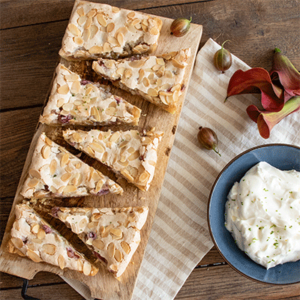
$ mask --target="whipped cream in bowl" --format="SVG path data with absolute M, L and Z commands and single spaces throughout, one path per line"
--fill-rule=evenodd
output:
M 213 241 L 226 262 L 237 271 L 249 278 L 262 282 L 274 284 L 288 284 L 300 282 L 300 147 L 282 144 L 270 144 L 253 148 L 237 156 L 222 170 L 215 182 L 210 195 L 208 206 L 208 224 Z

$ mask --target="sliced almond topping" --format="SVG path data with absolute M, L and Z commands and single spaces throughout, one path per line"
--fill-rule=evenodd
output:
M 123 258 L 122 253 L 117 249 L 116 248 L 114 258 L 119 262 L 121 262 Z
M 158 94 L 157 90 L 153 89 L 154 88 L 149 88 L 147 92 L 148 95 L 154 97 L 158 96 Z
M 39 255 L 37 254 L 33 251 L 29 249 L 28 249 L 26 254 L 29 258 L 35 262 L 40 262 L 42 261 Z
M 106 60 L 104 64 L 105 64 L 106 67 L 110 69 L 114 67 L 114 61 L 112 60 Z
M 104 26 L 105 28 L 107 25 L 107 21 L 105 19 L 103 14 L 97 14 L 97 19 L 100 25 Z
M 165 76 L 168 78 L 172 78 L 174 76 L 172 72 L 170 70 L 166 70 L 165 72 Z
M 110 52 L 112 50 L 110 44 L 107 42 L 105 42 L 103 48 L 103 52 Z
M 29 180 L 28 185 L 30 188 L 34 188 L 39 183 L 39 179 L 35 178 L 33 178 Z
M 79 143 L 82 142 L 82 138 L 79 133 L 75 132 L 72 134 L 72 136 L 74 140 L 74 141 Z
M 140 153 L 138 149 L 137 151 L 136 151 L 129 156 L 128 159 L 130 161 L 132 161 L 140 157 Z
M 44 244 L 42 247 L 43 251 L 47 254 L 52 255 L 54 255 L 56 251 L 56 246 L 52 244 Z
M 125 36 L 128 32 L 128 29 L 125 27 L 120 27 L 116 32 L 116 34 L 120 32 L 121 33 Z
M 132 75 L 132 70 L 130 69 L 125 69 L 124 73 L 124 77 L 127 79 L 131 77 Z
M 71 103 L 66 103 L 63 105 L 63 109 L 68 112 L 72 110 L 73 108 L 73 104 Z
M 110 243 L 107 248 L 107 250 L 109 257 L 113 258 L 115 254 L 115 245 L 112 243 Z
M 144 59 L 145 60 L 139 59 L 141 60 L 137 60 L 129 62 L 129 66 L 133 67 L 134 68 L 139 68 L 143 66 L 145 64 L 146 60 Z
M 31 227 L 31 232 L 35 234 L 37 234 L 39 230 L 40 227 L 39 224 L 33 224 Z
M 103 181 L 101 180 L 99 180 L 96 185 L 95 192 L 98 193 L 101 189 L 103 185 Z
M 63 191 L 64 194 L 67 194 L 75 192 L 77 189 L 77 187 L 75 186 L 69 185 L 65 187 Z
M 84 29 L 86 29 L 90 28 L 90 27 L 92 23 L 92 18 L 87 18 L 86 23 L 85 21 Z
M 104 148 L 101 144 L 94 142 L 93 141 L 90 145 L 90 146 L 93 150 L 97 152 L 102 153 L 106 150 Z
M 42 157 L 45 159 L 46 159 L 50 156 L 50 152 L 51 150 L 49 146 L 48 145 L 44 145 L 41 150 Z
M 86 16 L 81 16 L 80 19 L 79 17 L 77 21 L 78 25 L 82 26 L 85 22 L 86 22 L 87 18 Z
M 41 179 L 41 176 L 39 172 L 34 169 L 30 169 L 29 171 L 29 175 L 30 175 L 35 178 Z
M 71 88 L 71 92 L 74 94 L 77 94 L 79 91 L 81 86 L 79 81 L 74 81 Z M 65 109 L 64 106 L 63 108 Z M 72 106 L 73 108 L 73 105 Z
M 94 116 L 97 121 L 100 121 L 101 119 L 99 111 L 94 105 L 91 109 L 91 115 Z
M 115 24 L 113 23 L 109 23 L 107 26 L 107 33 L 112 32 L 114 30 L 115 26 Z
M 107 160 L 108 154 L 109 153 L 105 152 L 102 157 L 102 161 L 106 162 Z
M 118 33 L 117 36 L 117 40 L 120 46 L 124 45 L 123 44 L 124 38 L 122 33 Z
M 114 265 L 110 265 L 109 268 L 109 269 L 115 273 L 119 270 L 118 269 L 117 265 L 113 264 Z
M 64 103 L 64 99 L 62 98 L 61 98 L 57 100 L 57 107 L 60 108 Z
M 130 141 L 126 141 L 126 140 L 120 144 L 119 147 L 120 149 L 126 146 L 129 142 Z
M 75 166 L 77 170 L 78 169 L 81 167 L 81 163 L 79 161 L 78 164 L 77 162 Z
M 181 89 L 181 85 L 179 84 L 175 84 L 171 89 L 172 92 L 176 91 L 180 91 Z
M 64 269 L 65 265 L 65 260 L 63 256 L 61 255 L 59 255 L 58 260 L 58 264 L 61 269 Z
M 148 181 L 150 177 L 150 174 L 146 171 L 142 173 L 139 178 L 139 182 L 143 182 L 143 183 Z
M 160 93 L 159 97 L 162 103 L 166 105 L 168 105 L 167 98 L 167 97 L 161 94 Z
M 88 96 L 93 90 L 93 88 L 92 87 L 88 87 L 86 90 L 85 94 Z
M 121 173 L 128 181 L 133 182 L 134 180 L 134 179 L 129 173 L 126 169 L 124 169 L 120 171 Z
M 158 78 L 156 84 L 159 86 L 163 85 L 162 84 L 162 79 L 160 78 Z
M 83 39 L 80 37 L 74 37 L 73 39 L 76 44 L 81 45 L 83 44 Z
M 159 33 L 159 29 L 156 27 L 152 27 L 149 32 L 150 32 L 151 35 L 158 35 Z
M 153 66 L 152 69 L 154 71 L 156 71 L 160 69 L 161 65 L 157 64 Z
M 77 10 L 77 14 L 80 16 L 82 16 L 86 13 L 84 13 L 84 9 L 85 8 L 81 7 Z
M 126 16 L 131 19 L 134 18 L 135 14 L 135 12 L 131 12 Z
M 145 87 L 149 87 L 150 86 L 150 82 L 148 78 L 146 77 L 144 77 L 142 83 L 143 81 L 143 83 Z
M 141 25 L 141 26 L 144 32 L 147 32 L 148 31 L 148 27 L 146 25 L 142 24 Z
M 90 275 L 91 271 L 91 264 L 89 262 L 85 261 L 83 267 L 83 272 L 85 276 L 86 274 L 86 276 Z
M 68 26 L 69 31 L 74 35 L 77 36 L 81 36 L 81 33 L 77 26 L 74 24 L 70 23 Z
M 134 26 L 140 23 L 141 21 L 141 20 L 137 18 L 135 19 L 131 22 L 131 25 Z
M 118 237 L 122 237 L 122 233 L 121 229 L 117 228 L 111 228 L 110 230 L 110 234 L 114 235 Z
M 39 230 L 37 234 L 37 238 L 41 240 L 43 240 L 44 239 L 46 235 L 45 231 L 41 228 L 39 228 Z
M 116 7 L 112 7 L 112 11 L 113 13 L 117 13 L 121 10 L 120 9 Z
M 67 94 L 69 91 L 69 87 L 66 83 L 65 85 L 61 86 L 57 89 L 57 92 L 60 94 Z
M 90 38 L 90 30 L 89 29 L 85 29 L 83 32 L 83 35 L 82 36 L 84 41 L 87 42 Z
M 94 54 L 98 54 L 103 52 L 103 48 L 100 46 L 94 46 L 89 49 L 89 53 Z
M 91 218 L 92 221 L 96 221 L 100 219 L 102 215 L 101 213 L 93 213 L 92 217 Z
M 112 107 L 108 107 L 105 111 L 106 114 L 112 116 L 115 114 L 116 108 Z
M 127 150 L 130 154 L 131 153 L 135 152 L 135 148 L 131 147 Z
M 100 239 L 95 239 L 94 241 L 93 239 L 92 245 L 98 249 L 101 250 L 103 250 L 105 245 Z
M 131 249 L 128 243 L 124 241 L 123 242 L 122 240 L 121 245 L 126 254 L 129 254 L 131 250 Z
M 24 247 L 23 246 L 23 241 L 21 239 L 16 237 L 12 237 L 11 240 L 15 247 L 20 248 Z
M 90 10 L 87 14 L 87 17 L 91 17 L 92 18 L 96 15 L 97 11 L 96 9 L 94 9 Z
M 98 27 L 94 25 L 93 24 L 90 28 L 90 39 L 94 39 L 93 38 L 96 34 L 98 31 Z
M 156 58 L 156 63 L 163 66 L 165 65 L 164 59 L 162 58 Z
M 78 259 L 77 262 L 78 271 L 81 272 L 83 271 L 83 264 L 82 260 Z
M 111 135 L 109 140 L 111 141 L 109 142 L 115 142 L 119 139 L 120 135 L 120 133 L 118 132 L 116 132 Z
M 171 61 L 174 67 L 179 68 L 181 69 L 185 67 L 184 65 L 180 63 L 175 59 L 173 58 Z
M 69 180 L 72 175 L 71 173 L 65 173 L 61 176 L 61 180 L 65 182 Z
M 118 45 L 118 43 L 117 39 L 111 36 L 108 36 L 107 39 L 109 43 L 114 45 Z
M 139 23 L 134 26 L 134 27 L 139 30 L 142 28 L 142 25 Z
M 63 168 L 69 161 L 69 154 L 67 153 L 65 153 L 61 158 L 60 166 Z

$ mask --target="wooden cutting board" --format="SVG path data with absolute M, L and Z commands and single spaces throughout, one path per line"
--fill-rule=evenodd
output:
M 91 260 L 95 260 L 88 249 L 73 233 L 57 220 L 49 216 L 47 212 L 55 205 L 67 206 L 110 207 L 136 206 L 145 205 L 150 207 L 147 221 L 141 232 L 141 242 L 128 267 L 118 281 L 101 264 L 97 264 L 99 271 L 97 275 L 93 277 L 86 276 L 75 271 L 67 270 L 62 271 L 57 267 L 42 263 L 36 263 L 28 259 L 7 252 L 7 245 L 10 238 L 10 231 L 15 218 L 14 213 L 14 206 L 24 200 L 19 193 L 27 175 L 32 156 L 38 138 L 43 131 L 57 143 L 65 147 L 74 154 L 80 153 L 63 141 L 61 128 L 55 128 L 42 124 L 38 124 L 30 146 L 11 211 L 0 250 L 0 271 L 25 278 L 32 279 L 39 271 L 48 271 L 72 279 L 78 280 L 89 287 L 92 297 L 108 300 L 119 299 L 131 299 L 136 281 L 150 233 L 158 203 L 163 182 L 180 115 L 180 113 L 173 115 L 136 96 L 112 87 L 112 92 L 122 97 L 142 109 L 142 115 L 138 126 L 139 130 L 148 129 L 152 127 L 164 132 L 164 136 L 158 148 L 158 159 L 154 178 L 149 191 L 143 192 L 122 179 L 118 179 L 114 174 L 98 162 L 82 153 L 80 158 L 87 163 L 117 181 L 124 188 L 123 196 L 107 195 L 100 197 L 92 196 L 80 198 L 56 199 L 40 204 L 32 204 L 36 209 L 52 226 L 60 231 L 78 250 L 82 252 Z M 156 54 L 160 54 L 191 47 L 191 53 L 185 75 L 185 85 L 188 86 L 202 34 L 202 25 L 191 24 L 190 30 L 184 37 L 178 38 L 171 35 L 169 29 L 173 19 L 159 17 L 163 22 L 161 33 Z M 88 79 L 101 81 L 91 69 L 91 62 L 70 62 L 60 59 L 61 63 Z M 180 99 L 181 109 L 186 95 L 187 87 Z M 111 130 L 130 129 L 123 126 L 112 126 Z M 94 128 L 103 129 L 107 129 L 99 126 Z M 75 127 L 81 129 L 85 127 Z

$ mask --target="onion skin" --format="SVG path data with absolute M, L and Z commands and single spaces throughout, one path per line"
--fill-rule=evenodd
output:
M 212 129 L 205 127 L 199 127 L 199 131 L 197 137 L 198 140 L 201 146 L 208 150 L 214 150 L 220 157 L 221 155 L 217 149 L 218 147 L 218 139 L 216 134 Z
M 192 20 L 192 18 L 189 19 L 191 20 L 188 20 L 184 18 L 178 18 L 173 21 L 170 27 L 171 33 L 171 35 L 173 35 L 177 37 L 181 37 L 185 35 L 189 30 L 190 28 L 190 24 Z
M 232 63 L 232 57 L 230 52 L 224 48 L 224 44 L 228 41 L 224 41 L 226 42 L 223 42 L 221 49 L 220 49 L 215 53 L 214 58 L 214 64 L 217 69 L 223 73 L 231 67 Z

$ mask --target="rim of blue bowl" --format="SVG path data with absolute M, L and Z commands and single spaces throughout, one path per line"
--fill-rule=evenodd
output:
M 210 234 L 211 237 L 215 246 L 223 258 L 227 263 L 230 267 L 243 276 L 253 281 L 268 285 L 272 285 L 276 286 L 283 285 L 288 285 L 299 284 L 300 280 L 298 282 L 286 283 L 274 283 L 261 281 L 255 278 L 251 277 L 244 273 L 239 270 L 230 263 L 223 254 L 215 240 L 213 235 L 211 229 L 209 214 L 210 204 L 212 195 L 215 187 L 219 180 L 219 179 L 226 169 L 235 161 L 245 154 L 254 150 L 261 148 L 273 146 L 285 146 L 295 148 L 300 150 L 300 147 L 295 145 L 280 143 L 275 143 L 271 144 L 266 144 L 257 146 L 249 149 L 241 153 L 228 162 L 225 167 L 221 170 L 214 183 L 211 189 L 209 196 L 207 207 L 207 218 L 208 226 Z

